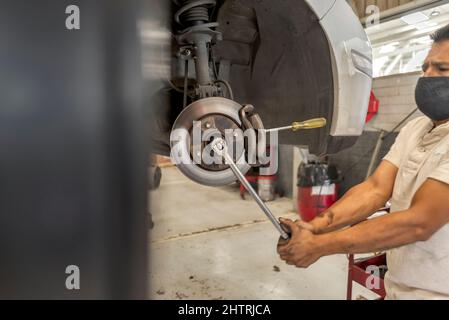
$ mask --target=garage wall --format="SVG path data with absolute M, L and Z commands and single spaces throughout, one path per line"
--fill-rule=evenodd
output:
M 343 194 L 352 187 L 364 181 L 366 177 L 367 172 L 372 155 L 372 152 L 375 146 L 379 136 L 379 132 L 369 131 L 365 131 L 353 147 L 330 157 L 330 162 L 337 165 L 343 176 L 340 193 Z M 397 137 L 397 133 L 394 133 L 386 138 L 383 143 L 375 166 L 379 164 L 382 159 L 388 152 Z
M 279 195 L 288 197 L 292 197 L 294 189 L 292 185 L 294 177 L 297 174 L 293 168 L 293 153 L 294 147 L 290 145 L 279 145 L 279 163 L 277 177 L 276 190 Z
M 415 87 L 419 77 L 421 76 L 421 72 L 415 72 L 417 73 L 412 73 L 389 76 L 374 79 L 373 84 L 373 89 L 376 96 L 380 101 L 380 111 L 365 128 L 366 131 L 377 131 L 381 129 L 387 131 L 391 130 L 412 111 L 417 108 L 415 101 Z M 410 120 L 423 115 L 418 110 L 410 119 Z

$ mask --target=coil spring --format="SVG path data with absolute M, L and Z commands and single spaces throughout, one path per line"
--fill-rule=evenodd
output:
M 181 33 L 183 33 L 193 29 L 203 30 L 217 27 L 220 25 L 216 22 L 211 22 L 209 15 L 209 7 L 216 7 L 216 0 L 184 0 L 181 5 L 181 9 L 180 7 L 175 14 L 175 21 L 180 25 L 186 27 Z M 175 1 L 178 5 L 180 4 L 176 1 Z

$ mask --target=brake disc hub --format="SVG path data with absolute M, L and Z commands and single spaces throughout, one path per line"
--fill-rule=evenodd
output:
M 225 139 L 228 144 L 234 144 L 233 160 L 237 163 L 240 171 L 244 174 L 248 172 L 251 167 L 245 160 L 245 152 L 244 148 L 237 148 L 238 145 L 243 146 L 243 134 L 244 127 L 240 118 L 239 113 L 242 108 L 241 105 L 231 100 L 219 97 L 207 98 L 196 101 L 183 110 L 175 122 L 173 127 L 171 141 L 172 157 L 178 167 L 182 173 L 192 180 L 198 183 L 209 186 L 222 186 L 227 185 L 236 181 L 236 177 L 228 165 L 224 163 L 222 156 L 215 154 L 210 145 L 213 140 L 218 138 Z M 205 156 L 218 160 L 211 163 Z M 194 137 L 199 134 L 201 137 Z

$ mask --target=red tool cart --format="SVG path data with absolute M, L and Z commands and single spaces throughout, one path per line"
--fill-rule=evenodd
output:
M 377 253 L 372 256 L 356 259 L 353 254 L 348 255 L 348 272 L 347 295 L 347 300 L 352 300 L 353 282 L 355 282 L 380 296 L 380 299 L 384 299 L 386 295 L 384 283 L 384 277 L 386 270 L 387 262 L 385 253 Z M 367 281 L 370 276 L 372 281 L 374 279 L 381 285 L 377 288 L 368 288 Z M 371 218 L 379 217 L 388 213 L 390 208 L 384 208 L 372 216 Z M 374 266 L 378 267 L 380 278 L 370 273 L 368 267 L 370 266 Z
M 376 277 L 370 273 L 366 271 L 369 266 L 376 266 L 382 269 L 386 264 L 386 254 L 380 254 L 368 258 L 360 259 L 355 259 L 353 254 L 348 256 L 349 261 L 348 272 L 347 299 L 348 300 L 352 300 L 352 296 L 353 282 L 356 282 L 367 289 L 367 284 L 368 277 Z M 386 295 L 383 278 L 382 276 L 378 279 L 380 286 L 379 288 L 368 288 L 370 290 L 380 296 L 380 299 L 384 299 Z

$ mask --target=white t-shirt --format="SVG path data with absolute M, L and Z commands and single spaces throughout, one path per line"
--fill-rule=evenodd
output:
M 391 213 L 408 209 L 416 192 L 427 179 L 434 179 L 449 184 L 449 123 L 434 128 L 433 122 L 426 117 L 420 117 L 410 122 L 402 129 L 390 151 L 384 159 L 390 162 L 399 168 L 393 191 Z M 387 259 L 388 271 L 385 278 L 385 285 L 387 293 L 387 299 L 449 299 L 449 224 L 446 224 L 427 241 L 410 244 L 387 252 Z M 432 219 L 430 213 L 428 218 Z

